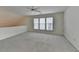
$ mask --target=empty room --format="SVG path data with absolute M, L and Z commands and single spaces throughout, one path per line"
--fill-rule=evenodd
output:
M 78 24 L 79 20 L 79 7 L 73 6 L 0 6 L 0 52 L 78 52 L 79 50 L 79 26 L 78 28 L 79 22 Z

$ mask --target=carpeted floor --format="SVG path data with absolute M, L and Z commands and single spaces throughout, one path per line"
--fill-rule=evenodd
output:
M 27 33 L 23 33 L 13 37 L 7 39 L 1 40 L 0 41 L 0 52 L 73 52 L 77 51 L 63 36 L 50 35 L 46 34 L 37 33 L 29 32 L 25 32 Z

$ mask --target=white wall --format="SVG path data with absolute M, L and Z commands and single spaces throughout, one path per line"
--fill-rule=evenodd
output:
M 26 26 L 17 26 L 13 27 L 0 27 L 0 40 L 1 40 L 14 36 L 27 31 L 27 30 Z
M 76 7 L 77 6 L 72 7 L 74 6 L 70 7 L 65 11 L 64 16 L 64 33 L 66 34 L 64 34 L 67 39 L 79 50 L 79 7 L 78 6 Z

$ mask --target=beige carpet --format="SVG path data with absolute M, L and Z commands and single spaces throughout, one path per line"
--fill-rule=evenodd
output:
M 23 33 L 19 35 L 6 39 L 2 40 L 0 40 L 0 52 L 73 52 L 77 51 L 63 36 L 59 36 L 53 35 L 44 34 L 29 32 L 25 32 L 27 33 Z

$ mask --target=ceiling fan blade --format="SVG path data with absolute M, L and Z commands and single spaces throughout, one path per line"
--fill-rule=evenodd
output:
M 25 7 L 28 9 L 35 9 L 35 6 L 28 6 L 30 7 Z
M 32 9 L 40 9 L 36 6 L 32 6 Z
M 41 15 L 41 11 L 37 10 L 36 10 L 35 11 L 40 13 Z
M 33 6 L 29 6 L 25 8 L 28 9 L 29 9 L 29 10 L 33 8 Z

